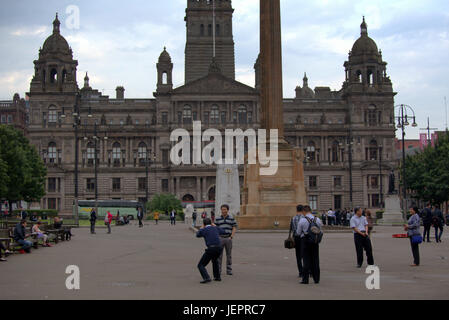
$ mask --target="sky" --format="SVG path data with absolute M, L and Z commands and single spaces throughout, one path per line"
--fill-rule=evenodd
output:
M 369 35 L 383 52 L 383 59 L 388 63 L 387 71 L 398 94 L 394 103 L 411 105 L 417 115 L 418 129 L 407 128 L 407 139 L 417 139 L 421 128 L 426 128 L 428 116 L 431 127 L 443 130 L 447 127 L 447 121 L 444 97 L 449 97 L 449 0 L 281 0 L 284 98 L 294 98 L 296 85 L 302 85 L 303 74 L 307 72 L 310 87 L 328 86 L 335 90 L 340 90 L 344 79 L 344 63 L 353 44 L 360 35 L 362 16 L 366 17 Z M 78 83 L 82 88 L 84 75 L 88 70 L 91 86 L 106 95 L 115 96 L 115 88 L 119 85 L 126 87 L 125 98 L 152 98 L 156 87 L 156 63 L 161 52 L 166 46 L 174 64 L 173 81 L 176 87 L 184 83 L 184 53 L 186 36 L 184 19 L 187 0 L 130 0 L 125 2 L 116 0 L 3 0 L 0 16 L 0 100 L 12 99 L 13 94 L 17 92 L 23 97 L 28 90 L 34 70 L 33 61 L 38 58 L 38 51 L 52 31 L 52 23 L 57 11 L 62 23 L 61 32 L 73 49 L 74 57 L 78 62 Z M 233 0 L 234 14 L 234 32 L 236 63 L 236 80 L 254 87 L 254 72 L 253 67 L 259 51 L 259 0 Z M 79 26 L 74 19 L 73 8 L 79 11 Z

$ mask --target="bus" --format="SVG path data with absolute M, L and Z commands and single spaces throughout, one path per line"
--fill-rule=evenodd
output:
M 97 215 L 98 219 L 104 218 L 109 210 L 114 217 L 117 215 L 117 212 L 120 212 L 120 216 L 125 216 L 132 220 L 137 219 L 137 211 L 140 207 L 145 214 L 145 205 L 142 203 L 137 201 L 117 200 L 79 200 L 78 203 L 78 211 L 80 219 L 89 219 L 91 211 L 97 205 L 98 210 Z

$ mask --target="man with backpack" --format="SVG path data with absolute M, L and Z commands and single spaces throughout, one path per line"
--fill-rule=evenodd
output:
M 444 217 L 439 205 L 436 205 L 433 214 L 432 220 L 432 224 L 435 230 L 435 235 L 436 241 L 437 243 L 441 243 L 441 239 L 443 232 L 444 222 Z
M 311 274 L 316 285 L 320 282 L 319 250 L 319 245 L 322 239 L 323 235 L 321 228 L 322 228 L 322 224 L 321 220 L 313 215 L 310 206 L 304 206 L 303 210 L 304 214 L 304 218 L 299 221 L 296 234 L 301 237 L 301 244 L 303 252 L 303 260 L 304 264 L 301 284 L 309 284 L 309 275 Z
M 371 241 L 369 236 L 369 232 L 368 228 L 369 224 L 365 216 L 362 215 L 362 209 L 359 207 L 355 209 L 355 215 L 351 219 L 350 226 L 353 230 L 357 257 L 357 268 L 361 268 L 363 263 L 363 251 L 366 251 L 368 265 L 374 265 L 374 260 L 372 250 L 372 246 Z
M 422 211 L 421 216 L 423 223 L 424 229 L 423 240 L 424 242 L 427 234 L 427 241 L 428 243 L 431 242 L 430 239 L 430 232 L 432 224 L 432 214 L 431 205 L 432 204 L 428 203 L 426 208 Z

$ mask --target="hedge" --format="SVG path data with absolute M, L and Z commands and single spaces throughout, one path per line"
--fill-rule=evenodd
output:
M 49 217 L 53 217 L 58 216 L 58 210 L 55 210 L 47 209 L 45 210 L 13 210 L 13 215 L 19 216 L 20 215 L 22 211 L 26 211 L 28 215 L 28 217 L 33 213 L 35 213 L 38 217 L 43 218 L 43 216 Z

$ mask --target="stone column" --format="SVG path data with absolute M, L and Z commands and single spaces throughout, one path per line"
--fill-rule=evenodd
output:
M 281 27 L 280 0 L 260 0 L 260 28 L 261 82 L 261 94 L 262 116 L 261 123 L 263 128 L 268 130 L 273 129 L 278 129 L 279 135 L 279 139 L 283 141 L 284 133 L 283 110 L 283 90 L 282 67 Z

